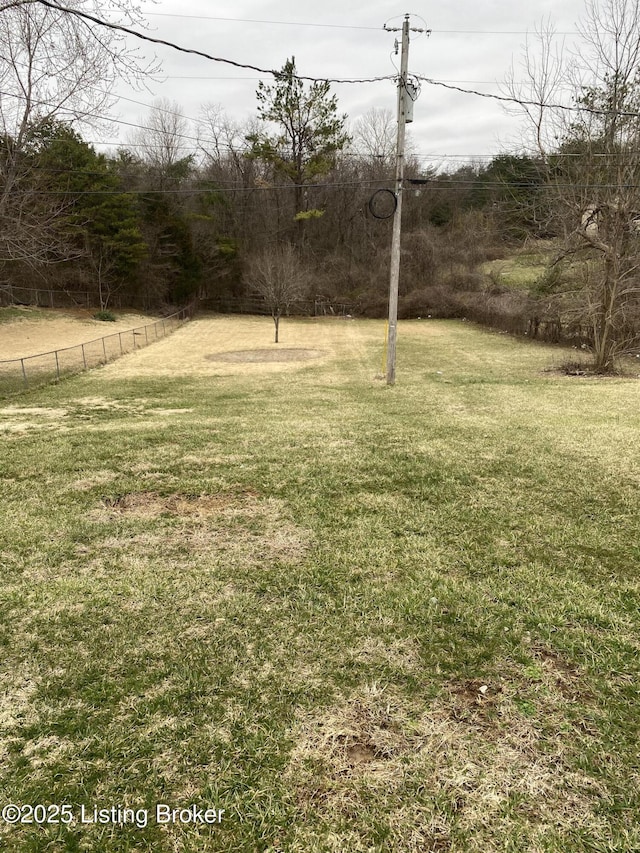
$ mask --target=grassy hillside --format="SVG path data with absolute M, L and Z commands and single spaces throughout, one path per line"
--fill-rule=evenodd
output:
M 1 803 L 67 806 L 43 825 L 0 822 L 0 846 L 6 851 L 271 851 L 628 851 L 640 848 L 638 783 L 639 481 L 637 379 L 571 379 L 546 370 L 563 353 L 449 321 L 400 323 L 397 386 L 377 382 L 384 328 L 378 321 L 284 321 L 282 349 L 312 347 L 318 356 L 305 361 L 216 360 L 222 352 L 269 348 L 270 320 L 226 318 L 199 319 L 158 344 L 106 367 L 16 399 L 0 410 L 5 520 L 0 530 Z M 187 811 L 168 822 L 158 803 Z M 215 823 L 203 824 L 205 808 L 215 809 Z
M 560 247 L 551 241 L 537 240 L 498 259 L 485 262 L 481 266 L 481 272 L 491 277 L 497 284 L 517 290 L 534 290 L 547 273 L 550 263 L 557 257 Z

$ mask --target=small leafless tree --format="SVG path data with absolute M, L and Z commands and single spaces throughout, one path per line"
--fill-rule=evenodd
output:
M 279 343 L 279 328 L 280 318 L 289 312 L 292 305 L 303 297 L 307 280 L 307 274 L 295 249 L 291 244 L 269 247 L 254 255 L 249 259 L 245 275 L 245 281 L 250 289 L 263 299 L 273 319 L 275 328 L 275 343 Z

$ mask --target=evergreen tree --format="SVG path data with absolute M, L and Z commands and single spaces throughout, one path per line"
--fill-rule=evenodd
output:
M 39 186 L 58 196 L 61 214 L 58 218 L 58 228 L 65 233 L 67 243 L 75 248 L 74 254 L 86 268 L 97 291 L 102 309 L 106 307 L 114 291 L 123 288 L 130 283 L 147 248 L 140 233 L 138 210 L 133 196 L 122 191 L 118 175 L 111 167 L 104 155 L 98 154 L 70 126 L 55 120 L 49 120 L 32 129 L 29 142 L 29 151 L 35 166 L 34 173 L 39 177 Z
M 308 88 L 296 74 L 295 58 L 292 57 L 276 75 L 274 85 L 259 84 L 256 94 L 258 101 L 258 115 L 261 121 L 271 126 L 266 130 L 258 130 L 246 136 L 251 145 L 251 156 L 264 161 L 272 166 L 275 176 L 283 176 L 292 182 L 294 189 L 295 218 L 302 224 L 304 220 L 321 213 L 309 209 L 305 186 L 327 174 L 334 166 L 336 154 L 348 143 L 349 137 L 345 129 L 346 115 L 338 115 L 336 95 L 330 95 L 330 84 L 325 81 L 312 83 Z

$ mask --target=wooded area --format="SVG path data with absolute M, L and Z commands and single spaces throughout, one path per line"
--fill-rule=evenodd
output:
M 93 295 L 102 309 L 117 303 L 156 308 L 198 298 L 203 306 L 238 305 L 260 298 L 276 320 L 295 301 L 348 304 L 365 316 L 386 315 L 391 219 L 375 205 L 393 185 L 395 116 L 377 108 L 352 122 L 341 112 L 328 82 L 309 83 L 297 77 L 295 57 L 287 60 L 270 85 L 258 84 L 256 115 L 240 125 L 214 104 L 203 104 L 199 123 L 190 126 L 177 104 L 160 100 L 122 148 L 109 157 L 83 137 L 107 105 L 109 87 L 119 75 L 143 78 L 147 73 L 113 30 L 88 29 L 73 15 L 29 0 L 1 7 L 0 285 Z M 512 106 L 521 110 L 531 130 L 518 151 L 497 154 L 491 161 L 426 171 L 415 153 L 406 163 L 399 317 L 466 317 L 510 331 L 590 348 L 598 370 L 613 370 L 619 357 L 639 347 L 640 184 L 638 177 L 640 3 L 607 0 L 588 3 L 581 27 L 583 54 L 569 59 L 553 52 L 550 32 L 540 32 L 523 57 L 526 83 L 506 82 Z M 523 245 L 542 247 L 547 267 L 531 287 L 515 290 L 487 273 L 485 262 L 508 256 Z M 126 1 L 114 0 L 110 7 L 135 18 Z M 284 257 L 295 275 L 275 273 Z M 569 88 L 574 92 L 570 108 L 560 97 Z M 86 86 L 89 79 L 106 84 L 100 89 Z

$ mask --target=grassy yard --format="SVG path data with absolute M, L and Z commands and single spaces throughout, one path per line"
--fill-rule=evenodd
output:
M 42 804 L 37 823 L 0 823 L 0 849 L 13 853 L 55 851 L 241 852 L 466 851 L 640 851 L 640 595 L 640 475 L 638 379 L 573 379 L 545 370 L 567 354 L 454 322 L 401 322 L 396 387 L 378 381 L 384 326 L 376 321 L 283 321 L 281 349 L 312 347 L 315 358 L 275 362 L 219 359 L 224 352 L 274 347 L 269 319 L 201 318 L 159 343 L 98 370 L 0 404 L 1 466 L 4 518 L 0 531 L 0 735 L 0 805 Z M 156 804 L 184 811 L 169 818 Z

